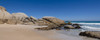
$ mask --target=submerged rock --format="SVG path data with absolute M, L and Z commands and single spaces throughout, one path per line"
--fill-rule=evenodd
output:
M 78 35 L 83 36 L 85 36 L 95 38 L 99 38 L 100 40 L 100 32 L 96 31 L 84 31 L 86 32 L 82 32 Z

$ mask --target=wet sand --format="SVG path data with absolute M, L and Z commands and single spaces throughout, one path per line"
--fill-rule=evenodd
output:
M 34 28 L 41 27 L 41 26 L 27 25 L 12 25 L 4 24 L 0 24 L 0 40 L 83 40 L 85 39 L 76 35 L 74 36 L 67 34 L 66 35 L 66 31 L 65 31 L 59 30 L 61 31 L 55 30 L 43 31 L 34 29 Z M 67 31 L 67 33 L 71 33 L 69 32 Z M 75 32 L 74 31 L 74 33 L 75 33 Z
M 70 29 L 68 30 L 60 30 L 55 32 L 59 33 L 67 35 L 65 36 L 70 36 L 80 38 L 77 40 L 100 40 L 100 39 L 94 38 L 83 36 L 79 36 L 79 33 L 82 32 L 82 29 Z

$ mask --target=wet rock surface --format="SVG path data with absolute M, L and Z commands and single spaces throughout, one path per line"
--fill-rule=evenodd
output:
M 79 24 L 74 24 L 70 22 L 66 23 L 67 24 L 63 27 L 66 29 L 80 29 L 81 28 Z
M 80 35 L 81 36 L 85 36 L 89 37 L 96 38 L 100 39 L 100 32 L 96 31 L 86 31 L 84 32 L 80 32 L 79 36 Z

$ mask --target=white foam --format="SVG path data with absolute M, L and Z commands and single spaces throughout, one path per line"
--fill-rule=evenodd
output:
M 84 29 L 87 30 L 91 30 L 100 31 L 100 28 L 93 27 L 87 26 L 80 26 Z
M 77 23 L 80 24 L 84 24 L 95 25 L 100 25 L 100 23 Z

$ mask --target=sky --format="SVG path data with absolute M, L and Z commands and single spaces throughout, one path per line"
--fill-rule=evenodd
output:
M 100 0 L 0 0 L 0 6 L 2 6 L 6 8 L 9 13 L 16 13 L 21 12 L 27 14 L 28 16 L 32 16 L 37 18 L 41 18 L 45 16 L 51 16 L 56 17 L 63 20 L 67 20 L 70 21 L 68 20 L 73 21 L 100 21 Z

